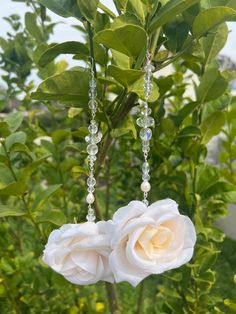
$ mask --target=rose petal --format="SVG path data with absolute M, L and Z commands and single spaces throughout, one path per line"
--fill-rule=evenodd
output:
M 119 224 L 116 228 L 111 240 L 111 246 L 112 248 L 115 247 L 116 243 L 118 243 L 124 238 L 131 233 L 137 229 L 149 224 L 153 224 L 153 219 L 150 217 L 142 217 L 144 216 L 138 218 L 134 218 L 127 223 L 122 229 L 120 225 Z
M 113 222 L 116 224 L 123 225 L 123 224 L 128 222 L 129 220 L 133 218 L 138 217 L 143 213 L 144 213 L 147 208 L 147 207 L 143 202 L 139 201 L 132 201 L 126 206 L 122 207 L 117 210 L 113 216 Z
M 177 215 L 175 214 L 179 215 L 178 206 L 178 204 L 174 201 L 171 199 L 163 199 L 165 200 L 160 200 L 150 205 L 144 213 L 143 216 L 147 216 L 151 217 L 156 221 L 162 217 L 164 215 L 173 215 L 171 214 Z
M 98 260 L 99 256 L 93 251 L 78 251 L 76 250 L 71 252 L 70 257 L 71 261 L 78 267 L 94 275 L 97 273 Z
M 145 278 L 150 274 L 144 271 L 143 270 L 143 269 L 136 267 L 133 265 L 129 263 L 125 254 L 125 241 L 124 243 L 118 246 L 114 249 L 110 255 L 109 260 L 110 267 L 113 272 L 115 279 L 116 283 L 117 282 L 127 281 L 128 282 L 135 287 Z

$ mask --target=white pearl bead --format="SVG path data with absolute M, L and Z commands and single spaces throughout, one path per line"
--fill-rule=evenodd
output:
M 94 203 L 95 199 L 93 194 L 91 193 L 89 193 L 86 198 L 86 202 L 89 204 L 90 204 Z
M 141 190 L 144 192 L 149 192 L 151 188 L 151 186 L 149 182 L 147 181 L 143 181 L 141 185 Z

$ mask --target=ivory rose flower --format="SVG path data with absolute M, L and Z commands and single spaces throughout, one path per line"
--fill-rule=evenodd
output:
M 108 257 L 110 253 L 109 235 L 105 234 L 102 223 L 85 222 L 80 224 L 68 224 L 64 225 L 59 229 L 53 231 L 50 235 L 44 251 L 43 260 L 48 265 L 54 270 L 62 275 L 69 281 L 75 284 L 82 285 L 92 284 L 102 280 L 110 282 L 114 281 L 113 276 L 109 268 Z
M 117 210 L 113 217 L 113 221 L 110 221 L 108 226 L 111 237 L 111 246 L 113 250 L 109 258 L 110 267 L 114 274 L 116 282 L 126 281 L 135 286 L 146 277 L 152 274 L 159 274 L 171 269 L 177 268 L 186 263 L 192 258 L 196 237 L 195 229 L 193 224 L 187 216 L 180 215 L 177 203 L 170 199 L 165 199 L 156 202 L 148 207 L 141 201 L 131 201 L 128 205 Z

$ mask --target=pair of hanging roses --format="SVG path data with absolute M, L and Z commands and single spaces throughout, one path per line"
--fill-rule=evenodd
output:
M 192 258 L 196 237 L 195 229 L 193 224 L 187 216 L 180 215 L 177 203 L 170 199 L 165 199 L 156 202 L 148 207 L 141 201 L 132 201 L 128 205 L 117 210 L 113 217 L 113 220 L 105 221 L 100 221 L 96 223 L 91 222 L 87 222 L 79 224 L 68 224 L 64 225 L 59 229 L 53 231 L 50 235 L 44 251 L 43 261 L 47 264 L 54 270 L 62 275 L 69 281 L 75 284 L 81 285 L 92 284 L 102 280 L 110 282 L 114 282 L 128 281 L 131 285 L 136 286 L 145 278 L 151 274 L 159 274 L 171 269 L 177 268 L 186 263 Z

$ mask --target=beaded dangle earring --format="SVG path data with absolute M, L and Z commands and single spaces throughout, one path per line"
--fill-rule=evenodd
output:
M 141 140 L 142 150 L 144 157 L 144 161 L 142 167 L 142 182 L 140 187 L 143 194 L 143 201 L 133 200 L 126 206 L 120 208 L 116 211 L 110 224 L 111 236 L 111 245 L 112 251 L 109 258 L 110 267 L 113 273 L 116 282 L 126 281 L 135 287 L 145 278 L 151 274 L 160 274 L 168 270 L 179 267 L 188 262 L 192 257 L 196 240 L 196 234 L 194 226 L 189 218 L 180 214 L 178 208 L 178 204 L 172 199 L 163 199 L 155 202 L 149 205 L 148 196 L 151 186 L 149 182 L 151 173 L 148 161 L 148 157 L 150 149 L 150 141 L 152 137 L 152 131 L 150 127 L 154 126 L 154 120 L 151 116 L 151 110 L 148 103 L 152 90 L 152 72 L 154 68 L 151 63 L 151 55 L 147 52 L 146 64 L 144 68 L 144 101 L 141 105 L 141 116 L 137 120 L 137 124 L 141 129 L 139 135 Z
M 94 61 L 91 57 L 91 78 L 89 82 L 89 101 L 88 106 L 91 112 L 91 120 L 88 127 L 89 134 L 84 138 L 88 144 L 87 147 L 89 171 L 89 176 L 87 180 L 87 189 L 88 193 L 86 199 L 88 205 L 87 222 L 76 224 L 67 224 L 56 230 L 52 231 L 44 250 L 43 261 L 51 267 L 55 271 L 61 274 L 69 281 L 75 284 L 82 285 L 93 284 L 101 280 L 113 282 L 114 278 L 109 266 L 108 259 L 110 252 L 110 238 L 105 229 L 105 225 L 103 221 L 95 223 L 94 220 L 96 219 L 94 209 L 91 207 L 95 200 L 94 196 L 96 181 L 94 177 L 94 166 L 96 159 L 96 155 L 98 152 L 98 148 L 97 144 L 101 141 L 102 135 L 98 130 L 98 125 L 95 118 L 98 105 L 96 98 L 97 94 L 96 89 L 96 81 L 93 70 L 94 66 Z
M 150 141 L 152 137 L 152 131 L 150 127 L 154 126 L 155 123 L 153 118 L 151 116 L 151 109 L 149 108 L 148 101 L 151 94 L 152 88 L 153 87 L 152 82 L 152 76 L 153 76 L 152 72 L 155 68 L 151 63 L 151 55 L 147 52 L 146 61 L 146 65 L 144 69 L 145 70 L 144 79 L 144 99 L 143 105 L 142 103 L 140 107 L 141 116 L 136 120 L 137 124 L 141 129 L 139 135 L 142 142 L 142 149 L 144 160 L 142 167 L 142 179 L 143 181 L 140 188 L 143 193 L 143 203 L 148 206 L 149 205 L 148 198 L 148 193 L 152 187 L 149 182 L 150 178 L 149 172 L 150 168 L 148 161 L 148 156 L 150 149 Z
M 87 189 L 88 193 L 86 199 L 87 204 L 88 202 L 88 213 L 86 217 L 87 221 L 93 222 L 96 218 L 95 216 L 94 209 L 91 207 L 95 200 L 94 194 L 93 194 L 95 190 L 96 180 L 94 176 L 94 164 L 96 160 L 96 156 L 98 152 L 98 148 L 97 144 L 101 141 L 102 137 L 102 133 L 98 129 L 98 125 L 95 119 L 97 110 L 98 103 L 96 99 L 97 95 L 96 84 L 96 80 L 94 74 L 94 61 L 91 57 L 91 79 L 89 83 L 90 88 L 89 95 L 90 100 L 88 104 L 89 108 L 91 112 L 91 118 L 90 123 L 88 127 L 89 135 L 85 136 L 85 140 L 88 144 L 87 149 L 88 156 L 87 158 L 89 166 L 89 176 L 87 180 Z

